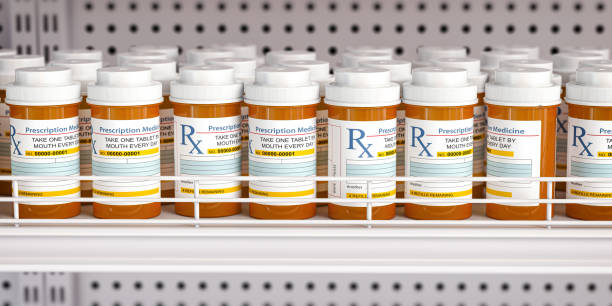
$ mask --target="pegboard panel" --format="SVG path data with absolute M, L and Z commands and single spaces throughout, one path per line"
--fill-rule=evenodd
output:
M 549 276 L 521 275 L 406 275 L 346 274 L 324 275 L 293 274 L 289 275 L 240 274 L 131 274 L 85 273 L 79 275 L 77 288 L 80 298 L 77 305 L 88 306 L 120 306 L 124 305 L 181 306 L 213 306 L 242 305 L 247 306 L 298 305 L 353 306 L 398 305 L 420 306 L 424 305 L 447 306 L 475 305 L 488 306 L 531 305 L 535 306 L 562 305 L 591 306 L 609 306 L 612 302 L 612 280 L 606 276 L 562 275 Z
M 0 273 L 0 305 L 5 306 L 17 306 L 18 296 L 18 273 Z
M 0 4 L 0 48 L 10 48 L 10 26 L 9 19 L 10 21 L 9 3 L 6 1 L 2 1 Z
M 612 0 L 513 0 L 503 1 L 481 0 L 298 0 L 97 0 L 65 0 L 71 3 L 67 18 L 72 21 L 69 29 L 70 47 L 102 49 L 110 55 L 127 50 L 128 46 L 140 43 L 177 44 L 184 49 L 226 42 L 256 43 L 262 52 L 274 49 L 308 49 L 317 51 L 320 58 L 337 62 L 337 57 L 346 45 L 361 45 L 368 44 L 394 46 L 399 57 L 414 57 L 416 46 L 424 44 L 451 44 L 468 46 L 474 55 L 492 45 L 518 43 L 542 46 L 542 56 L 546 57 L 563 45 L 599 45 L 612 46 L 612 42 L 603 39 L 612 29 L 612 20 L 609 16 L 612 9 Z
M 2 10 L 0 14 L 4 13 L 7 19 L 1 19 L 0 25 L 3 29 L 2 32 L 8 31 L 8 41 L 10 41 L 10 48 L 14 49 L 20 54 L 35 54 L 39 53 L 38 49 L 37 30 L 36 24 L 37 22 L 37 0 L 10 0 L 8 1 L 2 1 Z

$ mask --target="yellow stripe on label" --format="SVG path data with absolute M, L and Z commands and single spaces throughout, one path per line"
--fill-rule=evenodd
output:
M 414 190 L 410 190 L 410 195 L 415 196 L 429 198 L 450 198 L 467 196 L 472 194 L 472 189 L 467 189 L 469 190 L 465 190 L 456 192 L 429 192 Z
M 391 156 L 396 154 L 396 149 L 394 149 L 392 150 L 380 152 L 377 152 L 377 157 L 384 157 Z
M 486 188 L 486 192 L 489 194 L 501 197 L 511 198 L 512 196 L 512 192 L 503 191 L 495 190 L 490 188 Z
M 41 157 L 48 156 L 58 156 L 74 154 L 79 152 L 79 147 L 76 147 L 72 148 L 59 150 L 43 151 L 26 151 L 25 154 L 27 156 L 43 156 Z
M 373 199 L 380 198 L 384 198 L 393 196 L 397 193 L 395 189 L 392 190 L 383 192 L 373 193 L 372 192 L 372 197 Z M 366 199 L 368 194 L 364 193 L 348 193 L 347 192 L 346 197 L 350 199 Z
M 218 154 L 231 153 L 235 152 L 240 151 L 242 146 L 240 145 L 238 145 L 238 146 L 226 148 L 222 148 L 208 149 L 207 152 L 209 154 Z
M 469 150 L 455 151 L 441 152 L 437 152 L 437 157 L 458 157 L 470 155 L 473 153 L 473 149 L 467 149 Z
M 514 157 L 514 152 L 512 151 L 507 151 L 492 149 L 487 147 L 487 152 L 494 155 L 509 157 Z
M 80 191 L 80 187 L 76 187 L 74 188 L 65 190 L 55 191 L 31 191 L 19 190 L 18 193 L 19 196 L 30 197 L 56 197 L 74 194 L 79 192 Z
M 0 168 L 0 174 L 11 174 L 11 169 L 7 168 Z
M 157 154 L 159 152 L 159 148 L 154 148 L 150 149 L 135 151 L 112 151 L 100 150 L 98 155 L 107 156 L 130 157 L 137 156 L 141 156 Z
M 396 142 L 397 145 L 403 145 L 405 144 L 405 140 L 403 139 L 398 139 Z
M 328 139 L 318 139 L 317 142 L 318 145 L 323 145 L 328 144 Z
M 160 141 L 161 144 L 173 143 L 174 142 L 174 138 L 172 137 L 168 137 L 170 138 L 161 138 Z
M 93 194 L 102 196 L 111 197 L 137 197 L 153 195 L 159 193 L 159 188 L 154 188 L 154 189 L 138 191 L 120 192 L 107 191 L 96 189 L 92 190 Z
M 612 198 L 612 192 L 593 192 L 571 189 L 570 192 L 573 195 L 584 197 L 597 198 Z
M 227 194 L 239 191 L 241 190 L 241 186 L 234 186 L 234 187 L 215 189 L 200 189 L 199 192 L 200 195 L 221 194 Z M 186 188 L 182 187 L 181 190 L 182 193 L 190 194 L 194 194 L 194 189 L 192 188 Z
M 257 155 L 275 157 L 287 157 L 300 156 L 304 156 L 314 154 L 315 150 L 314 148 L 312 149 L 293 151 L 274 151 L 256 150 L 255 153 Z
M 597 152 L 597 157 L 612 157 L 612 152 Z
M 483 139 L 484 139 L 485 135 L 483 134 L 475 134 L 473 137 L 473 141 L 477 141 Z
M 79 140 L 79 143 L 82 144 L 90 144 L 92 140 L 90 139 L 92 138 L 88 138 L 84 139 L 83 138 Z
M 249 193 L 260 196 L 271 197 L 296 197 L 313 195 L 314 193 L 314 189 L 305 190 L 301 191 L 287 192 L 272 192 L 256 190 L 251 188 L 249 188 Z

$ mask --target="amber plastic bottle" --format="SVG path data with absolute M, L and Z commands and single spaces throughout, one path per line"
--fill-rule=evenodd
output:
M 79 170 L 78 104 L 80 100 L 80 84 L 71 80 L 71 69 L 63 67 L 32 67 L 17 69 L 15 82 L 7 87 L 6 103 L 10 106 L 11 169 L 14 175 L 28 176 L 78 176 Z M 19 204 L 19 218 L 68 218 L 80 214 L 80 203 L 66 200 L 70 198 L 78 198 L 80 195 L 79 180 L 55 180 L 53 181 L 20 181 L 17 194 L 21 197 L 44 198 L 50 200 L 43 202 L 27 202 Z M 62 198 L 63 202 L 51 201 Z
M 184 176 L 188 175 L 211 176 L 209 175 L 236 176 L 240 175 L 241 161 L 241 115 L 240 104 L 243 90 L 242 83 L 235 81 L 233 69 L 225 66 L 197 66 L 183 68 L 177 81 L 172 84 L 171 99 L 174 106 L 176 139 L 175 146 L 175 162 L 178 175 Z M 241 194 L 240 181 L 216 182 L 201 181 L 199 185 L 199 198 L 212 197 L 239 198 Z M 217 203 L 200 203 L 199 207 L 200 217 L 220 217 L 240 213 L 241 205 L 237 202 L 219 202 Z M 186 181 L 178 181 L 176 187 L 176 195 L 181 198 L 194 198 L 194 182 Z M 194 203 L 175 203 L 175 213 L 186 216 L 194 216 Z
M 608 142 L 612 137 L 610 129 L 612 122 L 612 68 L 598 67 L 585 67 L 578 69 L 575 81 L 567 83 L 567 93 L 566 100 L 569 108 L 567 153 L 568 159 L 568 176 L 585 177 L 610 177 L 612 164 L 612 154 L 608 147 Z M 612 198 L 610 183 L 596 182 L 568 182 L 566 194 L 568 199 L 608 199 Z M 612 206 L 608 205 L 566 204 L 566 215 L 577 219 L 588 220 L 612 220 Z
M 398 84 L 391 82 L 391 74 L 389 70 L 378 68 L 360 67 L 358 68 L 343 68 L 336 71 L 336 80 L 327 86 L 325 101 L 329 108 L 328 136 L 329 140 L 329 176 L 392 177 L 396 176 L 396 137 L 397 123 L 396 119 L 400 88 Z M 328 212 L 329 217 L 333 219 L 367 219 L 367 200 L 370 196 L 374 199 L 389 199 L 389 202 L 372 203 L 372 219 L 392 219 L 395 215 L 396 181 L 377 181 L 370 182 L 370 191 L 366 181 L 330 181 L 328 189 L 330 201 Z M 363 202 L 334 203 L 334 199 L 345 199 L 343 198 L 364 199 Z
M 159 141 L 160 137 L 159 126 L 159 105 L 162 101 L 162 84 L 152 80 L 151 69 L 136 67 L 109 67 L 98 70 L 97 83 L 88 85 L 88 101 L 91 107 L 92 117 L 92 152 L 93 176 L 160 176 Z M 131 181 L 118 179 L 111 181 L 96 180 L 93 184 L 93 195 L 101 200 L 94 203 L 94 216 L 99 218 L 136 219 L 156 217 L 161 211 L 160 202 L 140 202 L 132 200 L 139 198 L 160 198 L 160 182 L 156 180 Z M 119 202 L 105 202 L 102 198 L 125 198 L 133 201 Z
M 309 70 L 302 68 L 278 66 L 265 66 L 256 70 L 256 78 L 254 83 L 245 87 L 245 101 L 249 106 L 249 176 L 314 176 L 316 172 L 316 114 L 317 104 L 320 100 L 318 84 L 310 81 Z M 313 217 L 316 212 L 316 204 L 308 202 L 308 198 L 314 198 L 316 194 L 316 183 L 312 181 L 301 181 L 250 181 L 249 193 L 253 201 L 249 206 L 251 217 L 262 219 L 303 219 Z M 283 203 L 273 204 L 257 203 L 257 198 L 296 198 Z
M 487 176 L 507 177 L 553 177 L 555 172 L 556 112 L 560 102 L 560 85 L 552 82 L 550 70 L 539 68 L 507 67 L 498 69 L 495 73 L 495 83 L 487 83 L 485 99 L 488 109 L 487 154 Z M 513 220 L 542 220 L 546 218 L 546 204 L 534 199 L 547 197 L 547 184 L 535 182 L 487 182 L 487 199 L 515 199 L 526 200 L 533 199 L 535 203 L 510 205 L 493 203 L 487 204 L 486 215 L 496 219 Z
M 403 99 L 406 109 L 406 171 L 408 176 L 423 177 L 472 177 L 473 163 L 474 106 L 477 102 L 477 86 L 469 82 L 467 71 L 461 68 L 431 67 L 415 69 L 413 73 L 413 81 L 404 85 Z M 416 219 L 465 219 L 471 216 L 472 181 L 424 182 L 407 182 L 406 187 L 406 198 L 419 199 L 440 199 L 439 203 L 426 204 L 406 203 L 405 208 L 405 216 Z M 445 204 L 446 199 L 466 199 L 466 204 Z

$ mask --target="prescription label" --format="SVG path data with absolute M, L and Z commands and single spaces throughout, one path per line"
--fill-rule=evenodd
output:
M 9 134 L 12 170 L 13 175 L 24 176 L 79 176 L 79 131 L 78 116 L 69 118 L 49 120 L 27 120 L 10 118 Z M 29 197 L 38 198 L 43 197 L 76 198 L 80 196 L 80 184 L 78 180 L 50 180 L 48 181 L 19 181 L 18 195 L 22 197 Z M 72 201 L 51 202 L 24 202 L 24 204 L 37 205 L 66 204 Z
M 405 158 L 405 122 L 406 120 L 405 115 L 405 111 L 402 106 L 402 109 L 397 109 L 397 120 L 396 127 L 397 133 L 396 137 L 397 161 L 400 161 L 397 163 L 396 170 L 397 176 L 405 176 L 406 174 L 404 162 Z M 397 184 L 398 192 L 399 190 L 403 191 L 404 189 L 405 182 L 398 181 Z
M 175 162 L 178 176 L 239 176 L 241 171 L 241 116 L 237 116 L 218 118 L 193 118 L 174 116 L 174 130 L 178 134 L 174 145 L 176 153 Z M 194 181 L 183 180 L 178 182 L 175 187 L 175 193 L 177 197 L 188 198 L 194 198 L 194 190 L 198 189 L 198 196 L 202 198 L 239 198 L 241 194 L 240 181 L 199 181 L 197 189 Z
M 487 176 L 492 177 L 539 177 L 541 161 L 541 121 L 525 121 L 505 120 L 493 118 L 488 118 L 487 143 Z M 538 199 L 540 195 L 540 182 L 516 181 L 514 182 L 488 182 L 486 188 L 486 196 L 490 199 Z M 540 204 L 535 202 L 527 204 L 503 204 L 518 206 L 536 206 Z
M 316 162 L 317 168 L 317 176 L 327 176 L 327 172 L 328 148 L 328 110 L 317 110 L 317 122 L 317 158 Z M 317 189 L 318 192 L 327 192 L 327 183 L 323 182 L 318 184 Z
M 556 173 L 555 171 L 557 177 L 565 177 L 567 172 L 567 157 L 568 125 L 568 106 L 564 99 L 561 103 L 557 108 L 557 131 L 556 154 Z
M 568 122 L 568 144 L 567 148 L 568 158 L 568 176 L 579 177 L 612 177 L 612 121 L 587 120 L 569 117 Z M 567 182 L 566 192 L 567 198 L 578 199 L 608 199 L 612 198 L 612 183 L 608 182 Z M 602 204 L 588 204 L 591 205 L 596 205 L 607 206 Z
M 241 147 L 242 145 L 241 152 L 241 175 L 245 176 L 248 175 L 249 161 L 248 150 L 249 128 L 249 122 L 248 118 L 249 110 L 248 106 L 243 101 L 241 104 L 241 140 L 242 138 Z M 241 183 L 244 188 L 248 187 L 249 183 L 248 181 L 244 181 Z
M 160 117 L 132 120 L 111 120 L 91 118 L 92 130 L 92 171 L 94 176 L 160 176 Z M 110 181 L 93 181 L 93 196 L 99 198 L 149 198 L 160 197 L 160 182 L 156 180 L 125 180 L 118 179 Z M 150 202 L 108 202 L 100 201 L 98 203 L 114 205 L 133 205 L 146 204 Z
M 170 176 L 174 175 L 174 121 L 173 108 L 167 109 L 160 109 L 160 142 L 161 176 Z M 174 187 L 174 181 L 161 181 L 162 190 L 172 190 Z
M 485 105 L 478 105 L 474 107 L 474 125 L 473 144 L 474 148 L 473 161 L 473 172 L 474 176 L 484 176 L 485 174 L 486 134 L 487 126 L 485 110 Z M 479 182 L 476 184 L 484 184 L 484 182 Z
M 9 134 L 10 136 L 10 108 L 6 103 L 2 102 L 0 105 L 0 133 L 2 133 L 0 136 L 0 175 L 11 175 L 11 160 Z
M 330 118 L 328 130 L 331 145 L 329 149 L 329 176 L 388 177 L 394 177 L 396 173 L 397 140 L 396 136 L 397 128 L 395 119 L 376 121 L 345 121 Z M 365 199 L 369 198 L 380 199 L 395 199 L 396 191 L 396 181 L 370 181 L 369 186 L 367 181 L 359 180 L 357 181 L 330 181 L 328 189 L 329 198 L 344 198 Z M 356 207 L 367 207 L 367 202 L 357 202 L 349 204 L 343 203 L 337 205 Z M 392 204 L 394 201 L 373 203 L 373 206 L 382 206 Z
M 298 120 L 264 120 L 249 117 L 249 176 L 314 176 L 316 172 L 316 117 Z M 277 197 L 312 198 L 316 195 L 315 181 L 303 181 L 299 180 L 291 181 L 284 180 L 280 181 L 251 181 L 249 185 L 250 198 L 273 198 Z M 266 204 L 269 205 L 295 205 L 309 203 L 308 202 L 285 202 L 281 204 Z
M 472 118 L 461 120 L 447 120 L 441 121 L 406 118 L 406 155 L 405 162 L 407 175 L 414 177 L 471 177 L 473 164 L 473 142 L 474 122 Z M 472 182 L 466 181 L 449 180 L 436 182 L 425 182 L 419 181 L 406 183 L 406 198 L 427 199 L 472 199 Z M 431 206 L 450 205 L 458 204 L 446 204 L 442 202 L 434 204 L 426 204 Z

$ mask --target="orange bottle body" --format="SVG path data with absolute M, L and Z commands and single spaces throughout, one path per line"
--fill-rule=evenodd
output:
M 131 106 L 108 106 L 91 104 L 92 128 L 93 175 L 139 176 L 154 175 L 159 175 L 159 104 Z M 93 202 L 94 216 L 100 218 L 125 219 L 138 219 L 151 218 L 160 214 L 161 210 L 160 202 L 150 202 L 131 204 L 133 202 L 117 203 L 118 204 L 100 201 Z M 122 181 L 106 182 L 96 181 L 93 185 L 93 195 L 100 197 L 120 197 L 124 198 L 147 197 L 160 197 L 160 181 L 148 181 L 130 182 Z M 96 144 L 96 137 L 105 137 L 103 136 L 118 137 L 118 142 L 130 142 L 140 149 L 113 149 L 112 145 L 101 142 Z M 131 156 L 141 156 L 150 160 L 148 162 L 147 171 L 132 171 L 128 169 L 126 159 Z M 147 130 L 134 131 L 124 136 L 112 133 L 105 135 L 98 132 L 103 124 L 110 124 L 108 128 L 128 128 L 135 127 L 139 129 L 146 126 Z M 122 160 L 117 162 L 124 165 L 124 170 L 117 168 L 110 170 L 104 164 L 96 168 L 96 151 L 100 152 L 100 158 L 118 158 Z M 150 144 L 142 145 L 144 138 L 136 138 L 139 136 L 145 137 Z
M 175 134 L 176 138 L 175 147 L 177 175 L 225 175 L 240 175 L 241 164 L 240 160 L 241 150 L 241 102 L 218 104 L 191 104 L 172 102 L 174 107 Z M 207 196 L 214 197 L 237 198 L 241 196 L 241 184 L 238 180 L 228 182 L 199 182 L 199 196 L 203 198 Z M 237 214 L 242 210 L 239 202 L 217 202 L 215 203 L 199 203 L 199 217 L 219 217 Z M 192 181 L 177 181 L 175 195 L 181 198 L 194 198 L 194 186 Z M 175 203 L 175 212 L 180 215 L 194 217 L 194 203 Z M 218 141 L 214 139 L 225 139 Z
M 300 106 L 269 106 L 249 104 L 249 176 L 314 176 L 316 172 L 316 104 Z M 312 181 L 280 182 L 251 182 L 249 184 L 249 194 L 253 201 L 249 206 L 250 210 L 250 216 L 260 219 L 304 219 L 313 217 L 316 213 L 316 204 L 308 203 L 307 199 L 316 197 L 316 183 Z M 255 199 L 259 197 L 265 198 L 286 197 L 295 197 L 297 202 L 278 205 L 257 203 Z M 275 146 L 269 142 L 292 144 L 299 143 L 299 148 Z M 267 131 L 287 128 L 281 133 L 268 133 Z M 294 132 L 299 130 L 306 130 L 306 132 Z M 271 164 L 265 160 L 270 159 Z
M 472 177 L 473 159 L 473 153 L 474 105 L 447 107 L 436 107 L 412 105 L 406 104 L 406 166 L 407 176 L 447 176 L 451 177 L 464 176 Z M 408 182 L 406 186 L 406 198 L 435 199 L 472 199 L 472 182 L 443 182 L 439 183 L 421 182 Z M 405 204 L 405 216 L 416 219 L 441 219 L 448 220 L 465 219 L 471 216 L 472 205 L 468 203 L 459 205 L 444 205 L 442 201 L 440 204 L 417 204 L 409 203 Z
M 79 102 L 79 132 L 80 154 L 80 174 L 83 176 L 88 176 L 92 175 L 91 145 L 91 108 L 86 102 L 87 96 L 83 96 L 80 104 Z M 82 180 L 81 183 L 81 197 L 92 197 L 92 181 Z
M 531 107 L 503 106 L 487 103 L 488 112 L 487 171 L 487 176 L 496 176 L 553 177 L 555 173 L 556 135 L 556 114 L 558 105 Z M 543 182 L 524 183 L 516 184 L 488 182 L 486 188 L 487 198 L 518 198 L 525 199 L 538 197 L 543 199 L 547 197 L 547 184 Z M 492 218 L 506 220 L 546 220 L 546 203 L 535 203 L 529 206 L 518 206 L 489 203 L 486 208 L 486 215 Z M 503 149 L 506 147 L 493 146 L 492 143 L 499 143 L 508 142 L 506 138 L 514 140 L 516 148 Z M 524 129 L 524 134 L 520 136 L 506 134 L 503 128 Z M 523 159 L 529 162 L 512 161 L 524 155 Z M 509 164 L 503 161 L 511 159 Z M 513 173 L 520 170 L 522 173 Z M 508 171 L 513 172 L 509 176 Z
M 73 104 L 50 106 L 30 106 L 10 105 L 11 123 L 11 134 L 16 136 L 11 147 L 12 171 L 14 175 L 37 175 L 41 176 L 66 175 L 79 175 L 78 112 L 78 103 Z M 21 181 L 17 192 L 20 197 L 79 197 L 80 188 L 78 180 L 72 181 L 36 182 L 30 184 Z M 19 203 L 19 218 L 68 218 L 80 214 L 80 202 L 68 202 L 53 204 L 46 202 L 42 205 L 35 203 L 27 204 Z M 52 127 L 62 127 L 57 131 L 35 137 L 47 137 L 48 148 L 26 146 L 26 138 L 32 135 L 22 131 L 19 125 L 23 125 L 24 120 L 27 120 L 27 126 L 43 128 Z M 41 156 L 41 158 L 55 156 L 37 171 L 29 173 L 27 159 L 22 159 L 25 157 Z M 60 151 L 52 142 L 61 142 L 62 149 Z
M 241 137 L 242 141 L 241 145 L 242 147 L 241 154 L 241 164 L 242 162 L 241 171 L 241 176 L 248 176 L 249 174 L 248 170 L 249 166 L 248 161 L 248 151 L 249 129 L 248 120 L 249 108 L 247 104 L 243 101 L 241 104 Z M 242 181 L 241 184 L 242 191 L 241 193 L 243 198 L 249 197 L 249 181 Z
M 396 126 L 397 106 L 367 107 L 349 107 L 328 105 L 328 136 L 330 144 L 329 149 L 329 176 L 385 176 L 392 177 L 396 175 Z M 328 214 L 331 219 L 339 219 L 362 220 L 367 218 L 367 210 L 366 203 L 346 204 L 333 204 L 333 198 L 359 198 L 368 199 L 368 193 L 375 199 L 388 198 L 390 203 L 373 203 L 371 218 L 377 220 L 392 219 L 395 215 L 395 210 L 396 182 L 392 181 L 371 181 L 369 193 L 366 182 L 334 182 L 329 182 L 328 192 L 330 200 L 328 207 Z M 363 147 L 355 141 L 359 138 Z M 374 144 L 371 149 L 367 149 L 370 143 Z M 379 134 L 379 128 L 384 130 Z M 362 161 L 357 161 L 361 156 Z M 353 154 L 355 158 L 350 158 Z M 355 161 L 351 163 L 351 159 Z
M 328 176 L 328 167 L 327 163 L 328 159 L 328 110 L 327 106 L 324 102 L 324 97 L 321 97 L 320 103 L 317 104 L 317 176 Z M 328 186 L 328 181 L 317 181 L 317 198 L 327 198 L 328 194 L 327 192 Z
M 6 128 L 0 131 L 0 148 L 4 152 L 0 153 L 0 157 L 2 160 L 0 166 L 0 175 L 11 175 L 10 162 L 10 143 L 8 134 L 10 133 L 8 128 L 9 116 L 9 106 L 5 103 L 6 93 L 6 89 L 0 89 L 0 120 L 7 124 L 2 124 L 2 126 L 6 125 Z M 11 181 L 0 181 L 0 195 L 11 195 L 12 188 L 11 185 Z
M 486 107 L 484 101 L 484 92 L 482 93 L 478 93 L 478 102 L 474 107 L 474 127 L 473 144 L 474 148 L 473 161 L 473 176 L 478 177 L 482 177 L 486 176 L 486 121 L 486 113 L 485 111 Z M 473 182 L 473 190 L 472 194 L 473 198 L 485 198 L 485 182 Z
M 164 95 L 164 100 L 160 106 L 160 153 L 161 175 L 164 176 L 174 176 L 174 133 L 173 110 L 173 106 L 168 96 Z M 165 198 L 173 198 L 175 194 L 174 181 L 161 181 L 161 195 Z M 170 204 L 169 202 L 164 204 Z
M 557 136 L 556 177 L 563 177 L 567 176 L 567 165 L 568 163 L 567 156 L 568 126 L 568 104 L 565 100 L 566 90 L 566 86 L 561 86 L 561 98 L 562 102 L 557 109 Z M 566 182 L 556 182 L 556 191 L 564 193 L 566 189 Z

